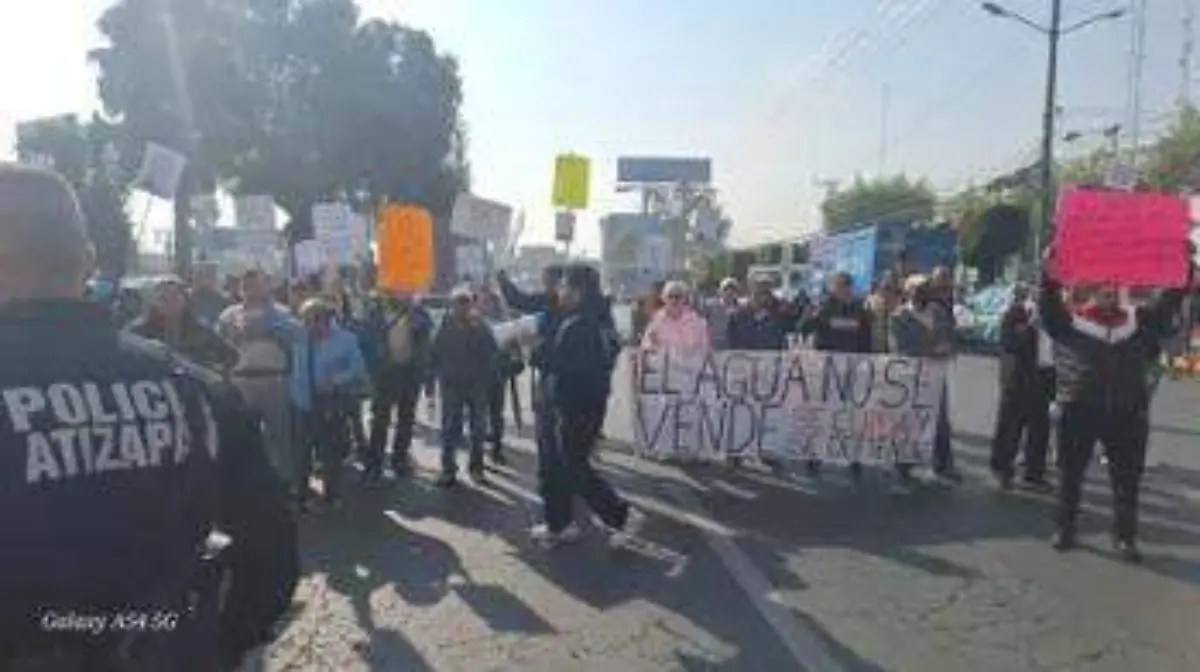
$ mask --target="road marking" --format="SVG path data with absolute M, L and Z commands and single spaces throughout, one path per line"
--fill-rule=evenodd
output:
M 781 601 L 778 593 L 767 578 L 746 554 L 740 549 L 729 535 L 716 533 L 710 528 L 700 528 L 709 546 L 757 610 L 788 650 L 794 660 L 802 669 L 838 672 L 846 668 L 831 656 L 829 649 L 812 629 L 803 625 Z M 703 514 L 702 503 L 688 489 L 672 484 L 666 484 L 667 493 L 685 508 L 697 512 L 696 517 L 702 519 L 711 518 Z

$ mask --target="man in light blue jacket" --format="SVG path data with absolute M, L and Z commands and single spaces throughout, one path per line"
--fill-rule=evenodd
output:
M 305 326 L 307 336 L 297 344 L 289 387 L 293 405 L 301 412 L 302 438 L 297 443 L 296 480 L 300 485 L 298 496 L 301 510 L 307 508 L 309 492 L 308 486 L 315 452 L 323 467 L 323 495 L 331 508 L 339 508 L 342 469 L 351 439 L 349 432 L 356 404 L 360 405 L 369 392 L 369 377 L 357 336 L 336 323 L 334 306 L 321 299 L 308 299 L 299 311 Z

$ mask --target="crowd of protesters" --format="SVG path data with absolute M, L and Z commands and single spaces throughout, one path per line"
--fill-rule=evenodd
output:
M 1121 299 L 1130 290 L 1111 286 L 1065 288 L 1047 273 L 1034 291 L 1020 287 L 1003 318 L 1000 366 L 1000 399 L 989 464 L 1000 489 L 1013 488 L 1017 453 L 1024 453 L 1022 483 L 1031 490 L 1052 491 L 1047 475 L 1051 438 L 1057 435 L 1058 507 L 1054 545 L 1059 551 L 1074 548 L 1082 478 L 1098 442 L 1112 482 L 1114 514 L 1113 541 L 1120 554 L 1133 561 L 1141 558 L 1136 541 L 1137 504 L 1149 433 L 1149 405 L 1163 372 L 1162 359 L 1187 329 L 1185 298 L 1192 287 L 1158 290 L 1140 306 Z M 745 298 L 736 279 L 725 279 L 712 300 L 694 300 L 686 284 L 677 281 L 660 284 L 657 296 L 638 307 L 633 324 L 641 347 L 682 349 L 783 350 L 805 339 L 813 349 L 847 353 L 885 353 L 950 361 L 956 355 L 955 288 L 950 270 L 941 267 L 927 275 L 883 274 L 863 300 L 854 296 L 850 274 L 834 274 L 823 298 L 813 303 L 802 297 L 790 302 L 776 298 L 769 283 L 754 283 Z M 930 465 L 940 481 L 957 481 L 949 417 L 950 395 L 944 391 Z M 896 465 L 902 485 L 913 485 L 912 465 Z M 804 465 L 810 477 L 818 475 L 821 464 L 815 460 Z M 861 477 L 862 465 L 850 464 L 853 479 Z M 1052 430 L 1052 415 L 1058 415 L 1057 431 Z M 1184 251 L 1192 259 L 1194 245 Z
M 580 498 L 619 540 L 638 516 L 589 463 L 605 419 L 612 371 L 622 346 L 596 270 L 580 265 L 547 269 L 544 291 L 526 295 L 500 273 L 495 287 L 484 281 L 455 287 L 444 305 L 403 293 L 378 291 L 338 276 L 277 285 L 262 271 L 249 270 L 219 289 L 215 269 L 201 266 L 188 282 L 176 277 L 159 278 L 146 292 L 120 291 L 93 282 L 92 298 L 110 305 L 113 318 L 133 334 L 161 343 L 182 356 L 224 375 L 260 419 L 268 454 L 280 477 L 289 485 L 298 511 L 308 511 L 320 501 L 329 509 L 341 508 L 345 465 L 356 457 L 365 483 L 382 481 L 386 462 L 397 480 L 409 474 L 419 398 L 437 396 L 441 415 L 441 472 L 436 484 L 450 488 L 458 482 L 460 448 L 467 448 L 466 471 L 474 482 L 487 483 L 485 460 L 504 465 L 505 399 L 510 395 L 517 424 L 522 424 L 518 377 L 526 369 L 526 356 L 535 373 L 532 391 L 545 522 L 532 530 L 535 539 L 550 546 L 579 535 L 573 503 Z M 494 327 L 522 314 L 534 315 L 538 334 L 499 343 Z M 321 475 L 319 488 L 312 488 L 317 464 Z
M 169 278 L 159 282 L 136 312 L 133 298 L 107 290 L 115 314 L 133 333 L 163 343 L 199 363 L 224 373 L 261 417 L 270 457 L 303 511 L 313 505 L 309 486 L 315 463 L 322 465 L 322 493 L 329 506 L 339 507 L 344 466 L 353 451 L 367 483 L 382 479 L 386 461 L 397 478 L 408 474 L 419 398 L 440 396 L 442 452 L 440 486 L 457 484 L 460 448 L 466 443 L 466 471 L 474 481 L 486 481 L 485 459 L 504 464 L 505 396 L 511 396 L 517 422 L 522 421 L 516 377 L 529 365 L 544 521 L 532 531 L 537 540 L 552 546 L 580 535 L 573 504 L 580 499 L 618 538 L 638 515 L 595 470 L 590 459 L 602 434 L 614 370 L 623 345 L 596 271 L 584 265 L 546 268 L 541 292 L 523 293 L 506 276 L 454 289 L 444 312 L 414 296 L 365 290 L 341 278 L 274 287 L 265 274 L 251 270 L 221 290 L 213 273 L 201 269 L 189 284 Z M 1148 411 L 1164 346 L 1178 329 L 1183 290 L 1164 291 L 1141 308 L 1127 307 L 1115 287 L 1063 288 L 1049 275 L 1034 290 L 1020 289 L 1003 318 L 999 405 L 990 466 L 1002 489 L 1014 485 L 1017 454 L 1023 453 L 1023 485 L 1046 491 L 1050 444 L 1056 434 L 1059 501 L 1057 549 L 1072 548 L 1082 476 L 1097 442 L 1103 444 L 1114 491 L 1114 541 L 1126 556 L 1136 560 L 1136 507 L 1148 436 Z M 883 353 L 946 360 L 956 357 L 953 278 L 946 268 L 927 275 L 883 274 L 863 299 L 855 295 L 851 275 L 834 274 L 820 300 L 780 300 L 768 283 L 753 282 L 746 292 L 734 278 L 722 282 L 715 297 L 699 301 L 684 282 L 661 282 L 652 299 L 634 309 L 634 344 L 650 348 L 779 351 L 805 341 L 814 349 L 846 353 Z M 939 481 L 959 480 L 952 449 L 948 394 L 943 395 L 930 466 Z M 537 335 L 501 343 L 492 327 L 520 315 L 536 317 Z M 896 465 L 900 484 L 913 485 L 912 465 Z M 820 475 L 820 461 L 804 463 L 808 476 Z M 863 465 L 850 464 L 850 475 L 858 481 Z M 1060 416 L 1057 432 L 1051 430 L 1054 408 Z M 369 423 L 362 415 L 369 399 Z

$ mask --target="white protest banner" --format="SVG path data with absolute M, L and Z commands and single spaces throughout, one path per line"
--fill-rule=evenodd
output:
M 316 203 L 312 209 L 312 215 L 315 238 L 323 244 L 328 263 L 335 266 L 354 265 L 357 255 L 361 254 L 366 245 L 362 238 L 363 233 L 354 232 L 354 225 L 362 223 L 355 219 L 355 214 L 348 204 L 338 202 Z
M 320 273 L 325 265 L 326 252 L 319 241 L 310 239 L 297 243 L 294 248 L 296 271 L 297 277 L 304 277 Z
M 468 276 L 474 280 L 478 280 L 487 276 L 487 258 L 486 251 L 481 244 L 471 244 L 456 246 L 456 270 L 460 279 Z
M 187 163 L 186 156 L 153 142 L 147 143 L 142 163 L 132 186 L 162 199 L 173 199 Z
M 862 355 L 799 349 L 784 351 L 731 351 L 686 353 L 662 350 L 642 350 L 635 353 L 634 416 L 639 451 L 646 457 L 692 460 L 722 460 L 728 457 L 761 457 L 841 463 L 923 463 L 931 453 L 945 384 L 946 364 L 935 360 L 885 355 Z
M 451 222 L 451 229 L 454 233 L 481 241 L 507 241 L 514 211 L 508 205 L 465 193 L 458 196 L 453 207 Z
M 352 212 L 347 204 L 338 202 L 315 203 L 312 207 L 312 217 L 314 234 L 316 238 L 321 240 L 338 236 L 345 235 L 348 231 Z
M 256 230 L 269 230 L 274 231 L 276 227 L 276 207 L 273 198 L 267 195 L 242 195 L 235 197 L 234 206 L 236 225 L 239 229 Z

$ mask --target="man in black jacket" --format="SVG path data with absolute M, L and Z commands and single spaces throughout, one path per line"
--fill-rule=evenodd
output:
M 830 279 L 829 294 L 821 303 L 815 312 L 802 322 L 800 330 L 803 335 L 812 337 L 813 347 L 818 350 L 847 353 L 871 353 L 873 337 L 870 316 L 862 301 L 852 295 L 852 275 L 840 271 Z M 810 460 L 805 464 L 808 475 L 816 475 L 820 470 L 820 461 Z M 861 464 L 855 462 L 850 465 L 851 478 L 860 479 L 862 472 Z
M 814 349 L 847 353 L 870 353 L 872 349 L 872 336 L 870 316 L 863 302 L 852 295 L 852 277 L 847 273 L 836 273 L 830 281 L 829 294 L 821 303 L 815 313 L 804 320 L 801 326 L 801 333 L 806 336 L 812 336 Z
M 1040 330 L 1040 320 L 1036 319 L 1026 288 L 1018 287 L 1001 321 L 1000 398 L 996 427 L 991 450 L 991 468 L 1002 489 L 1007 490 L 1012 486 L 1013 464 L 1024 435 L 1024 482 L 1035 489 L 1046 489 L 1045 472 L 1050 429 L 1049 406 L 1053 397 L 1053 361 L 1040 361 L 1039 352 L 1045 350 L 1041 342 L 1048 337 Z
M 1059 457 L 1061 476 L 1055 549 L 1068 550 L 1076 545 L 1076 522 L 1084 474 L 1097 441 L 1105 448 L 1113 493 L 1114 517 L 1113 540 L 1118 551 L 1129 561 L 1139 561 L 1141 556 L 1136 543 L 1138 497 L 1149 433 L 1149 393 L 1145 380 L 1159 341 L 1168 333 L 1185 294 L 1183 289 L 1166 291 L 1154 305 L 1137 309 L 1121 307 L 1116 286 L 1104 287 L 1095 292 L 1092 300 L 1073 316 L 1062 301 L 1063 286 L 1047 273 L 1043 279 L 1038 309 L 1047 333 L 1054 341 L 1058 399 L 1061 406 Z
M 251 648 L 271 640 L 271 628 L 290 603 L 298 577 L 297 538 L 285 488 L 267 460 L 260 430 L 236 393 L 212 373 L 171 353 L 165 346 L 119 331 L 82 295 L 92 255 L 75 195 L 57 175 L 27 168 L 0 165 L 0 398 L 0 528 L 6 536 L 0 559 L 0 669 L 69 669 L 198 670 L 232 669 Z M 214 528 L 233 540 L 216 563 L 206 558 Z M 224 599 L 220 599 L 220 574 L 230 579 Z

